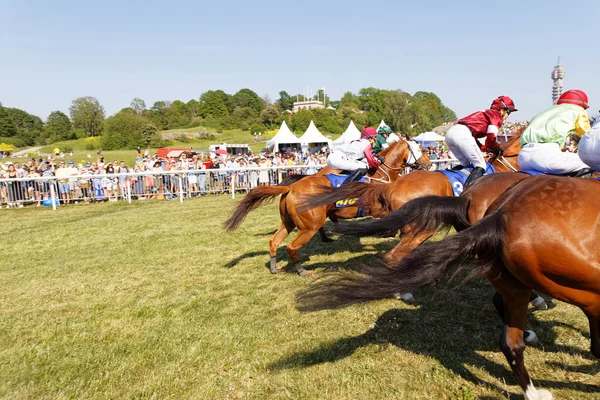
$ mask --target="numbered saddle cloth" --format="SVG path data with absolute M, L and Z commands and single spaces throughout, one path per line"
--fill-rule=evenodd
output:
M 339 187 L 343 182 L 349 175 L 349 173 L 345 172 L 347 173 L 333 174 L 327 174 L 325 175 L 329 180 L 333 188 L 334 187 Z M 358 180 L 358 182 L 369 182 L 367 177 L 363 177 Z
M 448 169 L 439 171 L 437 172 L 443 173 L 450 181 L 453 190 L 454 196 L 459 196 L 462 192 L 464 188 L 464 185 L 469 175 L 472 171 L 474 167 L 465 167 L 460 170 L 452 170 Z M 486 169 L 484 175 L 495 173 L 495 170 L 491 163 L 486 163 Z

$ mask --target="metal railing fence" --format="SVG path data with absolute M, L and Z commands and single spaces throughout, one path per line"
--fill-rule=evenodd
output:
M 0 179 L 0 206 L 8 208 L 20 208 L 26 205 L 51 206 L 55 209 L 59 205 L 112 201 L 126 201 L 154 199 L 179 200 L 212 194 L 230 194 L 234 199 L 236 193 L 244 193 L 258 186 L 280 184 L 287 176 L 300 174 L 309 175 L 316 174 L 324 165 L 311 166 L 299 165 L 297 166 L 253 167 L 233 169 L 212 169 L 165 171 L 152 171 L 106 174 L 87 174 L 65 177 L 47 176 Z M 452 166 L 456 160 L 436 160 L 431 162 L 437 170 Z

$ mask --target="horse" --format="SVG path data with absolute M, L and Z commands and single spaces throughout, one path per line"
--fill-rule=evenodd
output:
M 252 189 L 234 210 L 231 216 L 225 221 L 224 226 L 228 232 L 234 231 L 249 212 L 266 202 L 281 195 L 279 207 L 282 223 L 270 240 L 270 271 L 275 274 L 283 271 L 277 268 L 276 251 L 282 241 L 297 227 L 298 231 L 297 235 L 286 247 L 287 252 L 294 265 L 295 270 L 302 276 L 312 274 L 312 271 L 308 271 L 303 268 L 298 256 L 298 251 L 319 231 L 323 240 L 328 241 L 323 228 L 327 217 L 336 222 L 340 219 L 355 218 L 359 212 L 359 207 L 335 208 L 335 205 L 324 205 L 307 211 L 299 212 L 297 208 L 300 196 L 304 194 L 317 194 L 325 188 L 332 186 L 327 176 L 310 176 L 288 186 L 265 186 Z M 421 168 L 428 168 L 430 164 L 429 159 L 412 148 L 408 141 L 404 140 L 392 144 L 379 154 L 384 157 L 384 163 L 374 171 L 369 172 L 370 180 L 382 186 L 394 181 L 406 167 Z
M 368 268 L 362 276 L 348 272 L 339 273 L 329 280 L 324 279 L 297 294 L 297 308 L 302 311 L 336 308 L 367 301 L 391 297 L 396 292 L 434 284 L 441 277 L 450 281 L 467 270 L 468 278 L 483 274 L 502 296 L 504 326 L 500 341 L 500 346 L 526 399 L 553 399 L 549 391 L 535 388 L 524 365 L 524 332 L 527 316 L 527 307 L 532 289 L 579 307 L 589 320 L 592 355 L 600 359 L 600 248 L 595 244 L 600 234 L 600 183 L 595 179 L 578 179 L 549 175 L 538 175 L 518 182 L 492 203 L 483 219 L 467 229 L 434 243 L 424 244 L 405 256 L 395 268 Z
M 453 187 L 449 179 L 444 174 L 437 171 L 419 171 L 412 172 L 398 179 L 390 185 L 382 186 L 367 185 L 360 182 L 353 182 L 338 188 L 324 188 L 320 195 L 305 195 L 299 210 L 303 211 L 352 197 L 359 197 L 359 205 L 376 208 L 372 216 L 379 218 L 399 208 L 411 200 L 426 196 L 454 196 Z M 512 138 L 506 143 L 504 152 L 491 158 L 491 163 L 497 172 L 515 172 L 519 170 L 517 157 L 520 150 L 520 136 L 524 128 L 514 133 Z

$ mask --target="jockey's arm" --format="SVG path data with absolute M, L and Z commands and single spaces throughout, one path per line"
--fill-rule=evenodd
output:
M 581 137 L 590 130 L 591 130 L 590 122 L 587 116 L 587 114 L 583 109 L 582 111 L 578 116 L 575 123 L 575 132 Z
M 498 144 L 496 135 L 498 134 L 499 130 L 497 126 L 493 125 L 489 125 L 487 131 L 486 139 L 485 144 L 485 149 L 488 151 L 495 151 L 499 148 L 499 144 Z
M 379 160 L 377 159 L 373 153 L 372 148 L 373 147 L 369 146 L 365 148 L 364 153 L 369 168 L 376 168 L 381 164 Z

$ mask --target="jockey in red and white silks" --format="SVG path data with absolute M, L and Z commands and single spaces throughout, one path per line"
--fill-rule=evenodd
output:
M 482 154 L 482 147 L 477 138 L 486 138 L 485 146 L 485 150 L 493 151 L 497 151 L 500 147 L 496 140 L 496 136 L 505 119 L 513 112 L 517 111 L 513 100 L 507 96 L 500 96 L 493 101 L 489 109 L 473 113 L 459 120 L 447 133 L 445 137 L 445 142 L 452 153 L 459 161 L 462 166 L 467 166 L 472 165 L 474 168 L 465 185 L 465 187 L 483 175 L 486 166 L 484 158 Z
M 521 149 L 518 160 L 519 166 L 524 170 L 528 169 L 553 174 L 562 174 L 574 172 L 589 167 L 576 153 L 562 151 L 567 137 L 571 134 L 581 137 L 591 128 L 585 109 L 589 108 L 587 95 L 583 91 L 577 90 L 569 90 L 561 95 L 556 105 L 549 108 L 534 117 L 521 136 Z
M 596 171 L 600 171 L 600 115 L 598 115 L 590 131 L 585 134 L 579 142 L 578 149 L 578 153 L 582 161 L 591 168 Z

